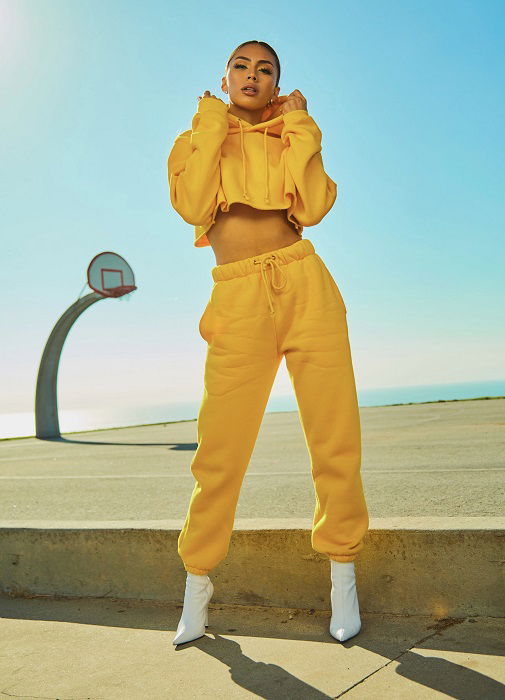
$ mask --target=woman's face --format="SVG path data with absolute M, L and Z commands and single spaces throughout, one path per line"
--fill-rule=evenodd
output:
M 262 110 L 267 104 L 270 99 L 279 95 L 280 87 L 275 87 L 277 76 L 277 70 L 273 56 L 268 50 L 260 45 L 248 44 L 237 50 L 229 62 L 226 74 L 222 82 L 222 89 L 228 92 L 231 103 L 242 109 L 253 111 Z M 252 93 L 244 92 L 243 89 L 247 84 L 256 87 L 256 92 Z

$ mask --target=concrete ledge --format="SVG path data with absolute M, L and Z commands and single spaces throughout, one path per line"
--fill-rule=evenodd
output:
M 505 611 L 504 564 L 505 518 L 371 518 L 364 549 L 355 562 L 361 612 L 406 615 L 428 615 L 438 617 L 503 616 Z M 185 572 L 177 552 L 177 540 L 183 520 L 163 520 L 159 521 L 0 521 L 0 593 L 15 596 L 46 595 L 50 596 L 126 598 L 180 602 L 184 591 Z M 321 610 L 330 610 L 329 561 L 313 551 L 310 543 L 311 523 L 306 519 L 246 520 L 236 519 L 228 556 L 211 574 L 215 587 L 213 603 L 272 606 Z

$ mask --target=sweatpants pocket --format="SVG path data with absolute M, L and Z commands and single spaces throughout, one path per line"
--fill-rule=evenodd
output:
M 343 307 L 346 314 L 347 314 L 347 309 L 341 293 L 337 284 L 329 271 L 328 272 L 330 278 L 330 282 L 331 284 L 337 300 Z
M 339 288 L 331 273 L 326 265 L 320 256 L 316 254 L 323 269 L 333 292 L 335 298 L 337 302 L 343 309 L 347 315 L 347 309 L 343 298 Z
M 211 341 L 210 340 L 211 330 L 210 320 L 211 312 L 211 305 L 213 303 L 209 300 L 200 319 L 199 324 L 199 331 L 201 338 L 207 342 Z

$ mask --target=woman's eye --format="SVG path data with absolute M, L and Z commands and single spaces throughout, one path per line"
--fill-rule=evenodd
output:
M 245 68 L 247 67 L 243 64 L 234 64 L 233 68 Z M 263 68 L 259 70 L 267 71 L 265 72 L 270 75 L 272 74 L 272 71 L 270 69 L 266 68 Z

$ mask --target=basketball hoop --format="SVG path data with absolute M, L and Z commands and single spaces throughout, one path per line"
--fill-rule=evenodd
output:
M 110 251 L 106 251 L 95 256 L 89 264 L 87 273 L 88 283 L 93 290 L 104 297 L 121 298 L 127 295 L 137 288 L 135 284 L 133 272 L 126 260 L 119 255 Z

